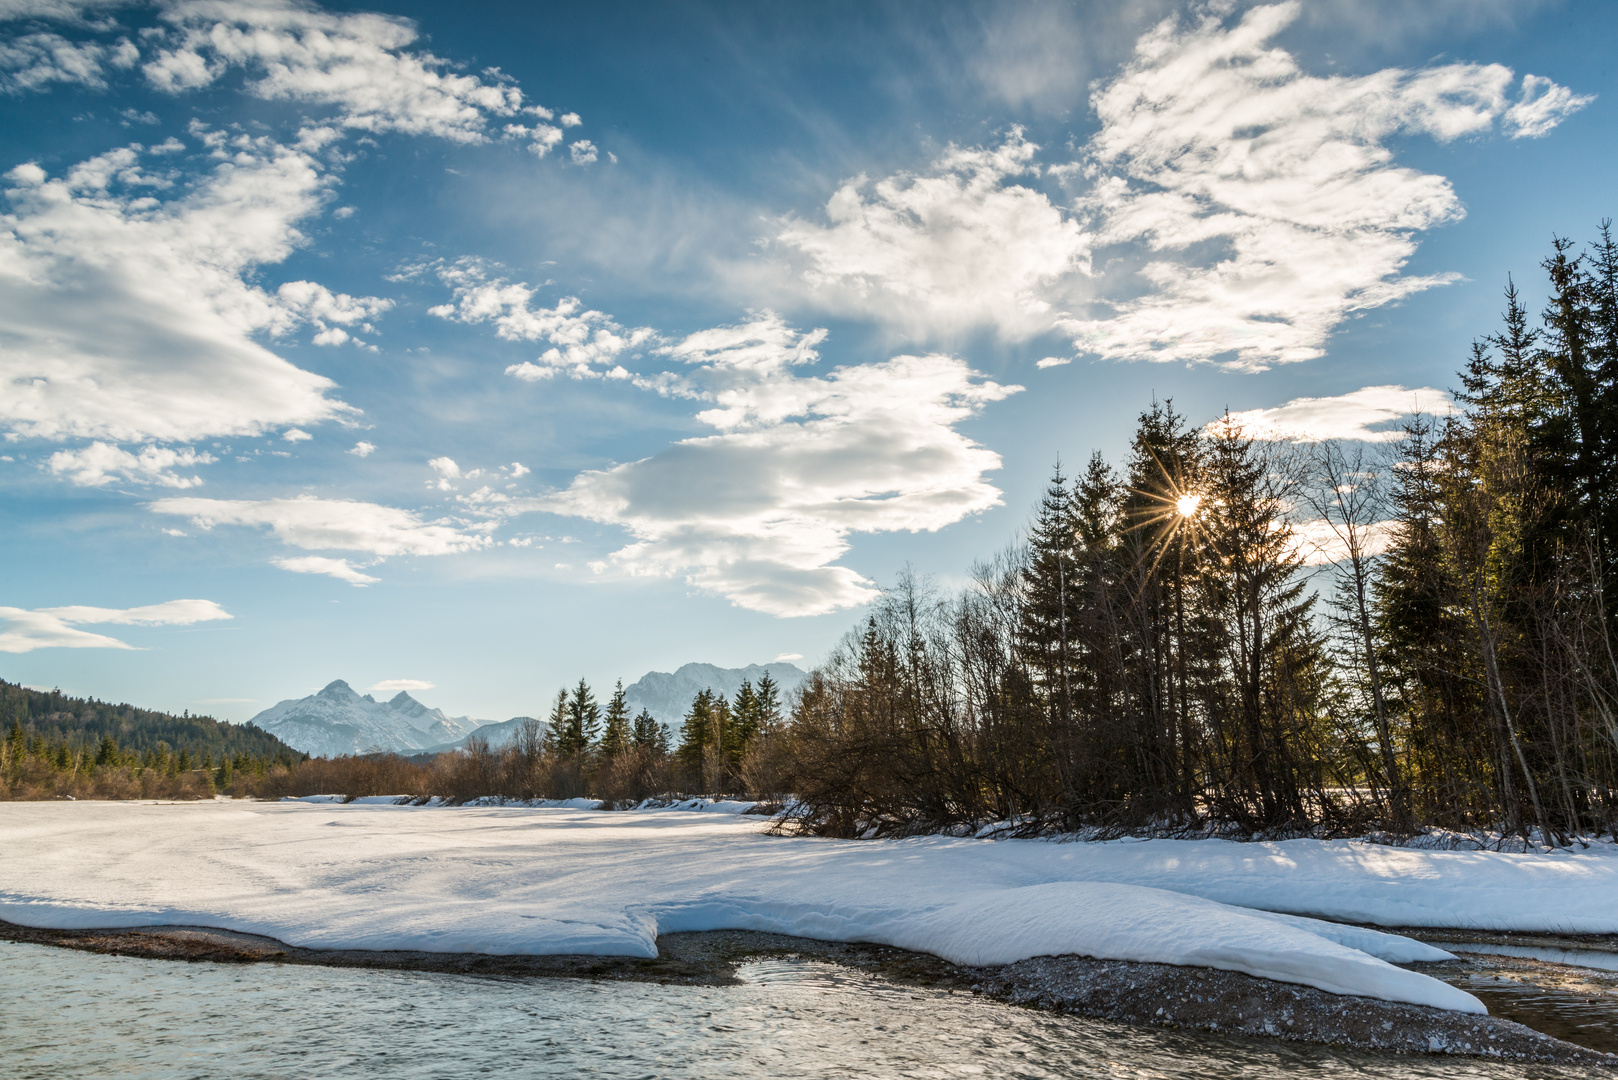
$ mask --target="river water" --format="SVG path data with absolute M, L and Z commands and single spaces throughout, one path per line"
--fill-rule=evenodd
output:
M 464 1077 L 764 1078 L 830 1077 L 1158 1078 L 1272 1080 L 1285 1078 L 1574 1077 L 1577 1071 L 1437 1058 L 1358 1055 L 1302 1046 L 1136 1029 L 1011 1007 L 964 994 L 901 987 L 827 964 L 792 959 L 744 965 L 745 986 L 699 987 L 560 979 L 505 979 L 272 964 L 224 965 L 115 957 L 26 944 L 0 943 L 0 1074 L 10 1080 L 118 1077 L 133 1080 L 367 1078 L 454 1080 Z

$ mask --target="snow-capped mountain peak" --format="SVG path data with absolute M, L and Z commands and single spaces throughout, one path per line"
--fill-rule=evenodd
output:
M 460 740 L 483 723 L 467 717 L 449 717 L 439 708 L 429 708 L 403 691 L 385 703 L 378 702 L 369 694 L 359 695 L 347 682 L 338 678 L 308 697 L 284 700 L 258 714 L 250 721 L 296 748 L 321 757 L 363 753 L 381 750 L 414 751 Z

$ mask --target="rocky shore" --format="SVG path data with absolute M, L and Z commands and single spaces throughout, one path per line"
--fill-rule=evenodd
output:
M 1618 1056 L 1576 1045 L 1499 1016 L 1479 1016 L 1327 992 L 1220 970 L 1064 956 L 1040 957 L 996 967 L 963 967 L 926 955 L 886 946 L 828 942 L 749 931 L 718 931 L 662 935 L 657 958 L 454 954 L 424 952 L 302 949 L 269 938 L 210 928 L 171 926 L 133 929 L 67 930 L 36 929 L 0 921 L 0 939 L 135 957 L 223 963 L 284 963 L 426 971 L 501 977 L 568 977 L 699 985 L 735 984 L 737 965 L 756 959 L 793 956 L 835 963 L 905 985 L 970 992 L 1014 1004 L 1123 1023 L 1292 1040 L 1362 1051 L 1474 1056 L 1500 1060 L 1618 1069 Z M 1515 963 L 1511 968 L 1519 981 L 1536 979 L 1532 964 Z M 1591 992 L 1618 992 L 1618 976 L 1610 987 L 1604 982 Z M 1542 981 L 1568 978 L 1552 971 Z

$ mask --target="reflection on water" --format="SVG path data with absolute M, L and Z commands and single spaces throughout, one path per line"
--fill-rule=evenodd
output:
M 1430 973 L 1479 997 L 1492 1013 L 1579 1045 L 1610 1053 L 1618 1053 L 1618 954 L 1602 951 L 1485 943 L 1441 943 L 1437 946 L 1457 954 L 1457 962 L 1423 966 Z
M 1459 943 L 1434 940 L 1427 942 L 1437 948 L 1459 953 L 1506 956 L 1531 959 L 1604 971 L 1618 972 L 1618 953 L 1585 949 L 1567 949 L 1536 946 L 1510 945 L 1486 943 Z
M 554 979 L 523 980 L 293 966 L 196 964 L 114 957 L 10 943 L 0 945 L 0 1070 L 9 1078 L 233 1078 L 688 1077 L 839 1077 L 1186 1078 L 1190 1080 L 1380 1077 L 1572 1077 L 1578 1072 L 1440 1058 L 1358 1056 L 1299 1046 L 1145 1031 L 1014 1008 L 960 994 L 894 986 L 826 964 L 786 960 L 746 965 L 743 986 L 714 988 Z

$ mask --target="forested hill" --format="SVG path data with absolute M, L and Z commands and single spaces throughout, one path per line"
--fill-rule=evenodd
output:
M 143 754 L 159 750 L 160 742 L 176 753 L 184 751 L 200 760 L 205 755 L 215 758 L 247 756 L 268 761 L 279 759 L 298 761 L 306 756 L 254 725 L 232 725 L 205 716 L 178 715 L 65 695 L 57 691 L 39 691 L 0 680 L 0 735 L 18 725 L 29 735 L 82 747 L 94 747 L 106 736 L 111 736 L 122 750 Z

